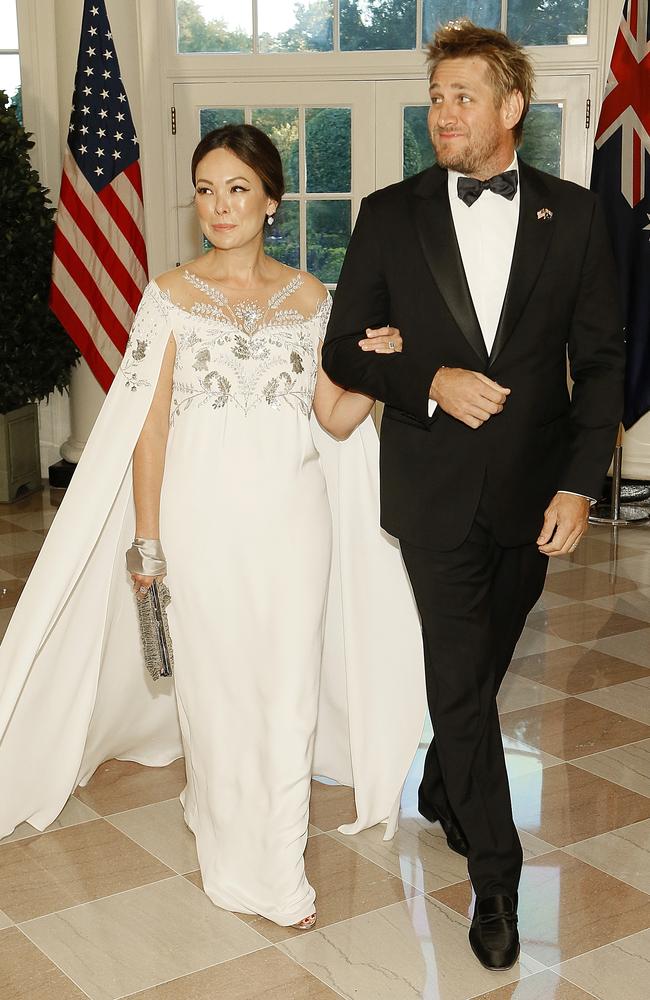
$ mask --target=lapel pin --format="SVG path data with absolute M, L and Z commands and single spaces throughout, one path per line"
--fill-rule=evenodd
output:
M 537 219 L 541 221 L 550 221 L 553 217 L 553 212 L 548 208 L 542 208 L 537 211 Z

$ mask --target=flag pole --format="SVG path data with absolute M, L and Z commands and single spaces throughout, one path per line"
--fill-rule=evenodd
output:
M 622 455 L 623 428 L 620 424 L 613 459 L 613 468 L 611 498 L 610 502 L 599 502 L 592 509 L 589 519 L 590 523 L 617 526 L 631 526 L 644 523 L 650 519 L 650 510 L 637 506 L 621 503 Z

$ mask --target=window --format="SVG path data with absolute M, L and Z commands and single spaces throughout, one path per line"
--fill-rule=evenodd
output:
M 230 0 L 176 0 L 177 51 L 184 54 L 220 52 L 262 54 L 289 52 L 345 52 L 383 50 L 413 50 L 427 42 L 438 24 L 467 15 L 478 24 L 503 30 L 527 46 L 558 46 L 587 43 L 589 0 L 433 0 L 301 0 L 240 0 L 236 5 Z
M 22 123 L 22 106 L 20 80 L 20 69 L 18 43 L 17 17 L 15 0 L 5 0 L 0 10 L 0 89 L 6 94 L 9 105 L 15 106 L 18 119 Z

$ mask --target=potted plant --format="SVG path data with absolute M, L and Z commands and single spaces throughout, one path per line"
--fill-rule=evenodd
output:
M 7 107 L 7 95 L 0 89 L 0 502 L 8 502 L 41 488 L 37 402 L 46 398 L 56 389 L 62 392 L 69 386 L 70 369 L 78 356 L 78 351 L 48 306 L 54 224 L 54 210 L 36 172 L 31 165 L 28 153 L 34 144 L 17 119 L 14 107 Z

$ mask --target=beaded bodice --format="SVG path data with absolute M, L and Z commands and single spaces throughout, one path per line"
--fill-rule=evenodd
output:
M 243 292 L 228 296 L 221 287 L 184 268 L 173 291 L 159 292 L 165 300 L 176 347 L 171 414 L 172 423 L 191 408 L 207 406 L 215 410 L 233 407 L 245 414 L 259 407 L 277 411 L 289 407 L 309 416 L 318 368 L 318 343 L 324 336 L 331 305 L 330 295 L 322 295 L 322 287 L 318 285 L 319 297 L 315 299 L 313 284 L 307 291 L 305 277 L 299 272 L 269 296 Z M 144 329 L 141 335 L 131 337 L 122 367 L 132 388 L 137 388 L 137 367 L 147 352 L 146 333 Z

